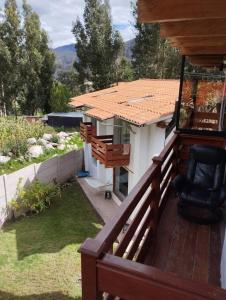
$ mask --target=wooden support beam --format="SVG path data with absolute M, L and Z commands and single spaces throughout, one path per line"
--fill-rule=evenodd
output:
M 179 37 L 175 38 L 175 37 L 169 39 L 173 47 L 197 47 L 209 47 L 215 46 L 215 47 L 219 46 L 222 47 L 226 47 L 226 36 L 222 36 L 214 37 L 211 36 L 207 37 Z
M 190 20 L 205 19 L 226 18 L 226 0 L 218 0 L 217 3 L 212 0 L 149 0 L 138 0 L 138 11 L 139 21 L 145 23 L 157 22 L 180 21 Z
M 180 50 L 182 54 L 182 55 L 186 55 L 190 56 L 195 55 L 208 55 L 214 54 L 225 55 L 226 53 L 226 46 L 218 47 L 205 47 L 199 46 L 201 47 L 181 47 Z
M 193 64 L 203 66 L 209 67 L 212 66 L 220 67 L 222 65 L 224 58 L 225 57 L 218 55 L 220 56 L 208 55 L 197 56 L 193 55 L 195 56 L 190 56 L 189 61 Z
M 167 37 L 187 37 L 204 36 L 202 37 L 208 36 L 206 37 L 213 36 L 226 36 L 226 18 L 221 18 L 223 19 L 216 19 L 196 20 L 190 21 L 170 22 L 162 23 L 161 26 L 161 36 L 166 38 Z

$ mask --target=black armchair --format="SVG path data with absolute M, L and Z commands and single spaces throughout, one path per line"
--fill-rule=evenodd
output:
M 208 224 L 218 222 L 222 217 L 222 211 L 220 208 L 226 198 L 226 186 L 224 183 L 225 174 L 226 152 L 224 149 L 203 145 L 194 145 L 190 148 L 188 164 L 187 176 L 179 175 L 175 178 L 172 183 L 179 197 L 178 210 L 183 217 L 200 224 Z

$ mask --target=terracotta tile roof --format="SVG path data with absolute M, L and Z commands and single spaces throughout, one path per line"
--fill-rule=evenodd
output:
M 104 120 L 112 118 L 115 116 L 114 114 L 97 108 L 92 108 L 85 112 L 86 115 L 92 117 L 96 118 L 100 120 Z
M 110 88 L 72 98 L 71 104 L 76 107 L 84 106 L 91 109 L 85 112 L 86 115 L 92 116 L 101 120 L 111 118 L 115 116 L 140 126 L 150 123 L 153 123 L 173 113 L 176 101 L 178 97 L 179 85 L 179 80 L 142 79 L 137 81 L 120 83 Z

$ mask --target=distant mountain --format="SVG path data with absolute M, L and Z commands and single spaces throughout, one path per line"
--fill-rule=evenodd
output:
M 76 48 L 75 44 L 68 44 L 70 45 L 66 45 L 53 49 L 53 50 L 56 56 L 56 73 L 60 71 L 61 70 L 69 70 L 72 66 L 74 61 L 77 60 Z M 129 59 L 131 59 L 132 53 L 132 49 L 134 45 L 135 40 L 133 39 L 126 42 L 125 43 L 125 56 Z
M 68 44 L 70 45 L 66 45 L 53 49 L 53 50 L 56 56 L 56 60 L 57 70 L 55 71 L 63 70 L 67 70 L 71 68 L 73 64 L 73 63 L 77 58 L 75 46 L 74 44 Z
M 135 39 L 131 39 L 131 40 L 125 42 L 125 53 L 124 53 L 127 58 L 130 59 L 132 58 L 132 50 L 135 44 Z

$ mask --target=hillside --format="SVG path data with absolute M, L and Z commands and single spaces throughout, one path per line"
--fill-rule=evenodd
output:
M 68 44 L 70 45 L 66 45 L 53 49 L 53 50 L 56 56 L 56 72 L 58 72 L 61 70 L 68 70 L 72 67 L 73 63 L 77 58 L 76 51 L 76 46 L 73 44 Z M 133 39 L 126 42 L 125 43 L 125 56 L 129 59 L 131 59 L 132 53 L 132 48 L 134 45 L 134 39 Z
M 66 45 L 53 49 L 53 50 L 56 56 L 56 59 L 57 71 L 61 69 L 63 70 L 67 70 L 71 68 L 73 64 L 73 63 L 77 58 L 75 47 L 75 45 L 73 44 L 68 44 L 70 45 Z

